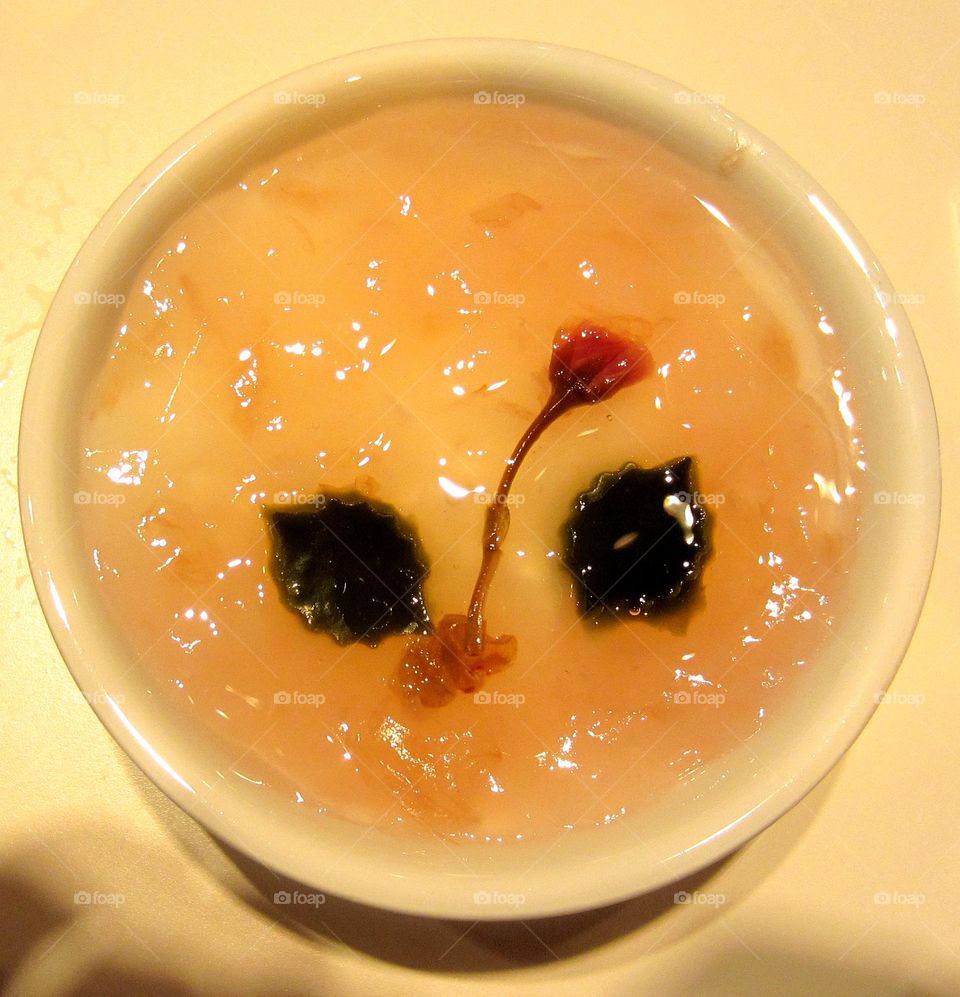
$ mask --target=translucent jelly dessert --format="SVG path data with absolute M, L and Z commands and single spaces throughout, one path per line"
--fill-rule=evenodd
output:
M 289 807 L 411 835 L 438 833 L 452 842 L 511 841 L 619 821 L 677 783 L 717 778 L 708 765 L 764 728 L 802 684 L 844 607 L 866 460 L 832 318 L 766 227 L 732 191 L 724 168 L 695 168 L 642 131 L 531 95 L 523 105 L 475 104 L 470 93 L 442 93 L 366 109 L 226 172 L 221 182 L 168 228 L 131 272 L 129 292 L 79 422 L 78 489 L 103 498 L 78 507 L 79 531 L 104 604 L 129 646 L 131 665 L 160 708 L 176 712 L 230 761 L 209 779 L 253 783 L 269 807 Z M 691 531 L 709 519 L 709 538 L 690 543 L 697 582 L 678 609 L 658 615 L 636 577 L 610 613 L 593 613 L 580 570 L 601 570 L 595 554 L 575 548 L 577 523 L 619 556 L 661 517 Z M 498 489 L 515 449 L 548 400 L 547 368 L 557 330 L 619 329 L 650 358 L 643 377 L 607 397 L 568 409 L 528 446 L 507 490 Z M 482 600 L 486 652 L 498 652 L 476 690 L 422 696 L 430 653 L 403 666 L 405 650 L 418 635 L 465 649 L 485 537 L 510 512 Z M 649 476 L 696 466 L 686 501 L 667 489 L 640 526 L 613 535 L 602 483 L 632 467 Z M 326 523 L 373 549 L 350 575 L 348 554 L 309 536 L 310 563 L 297 543 Z M 422 586 L 398 611 L 392 570 Z

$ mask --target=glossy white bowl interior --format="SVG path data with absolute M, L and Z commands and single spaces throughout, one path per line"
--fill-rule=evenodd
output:
M 789 809 L 827 773 L 862 729 L 903 656 L 920 610 L 932 564 L 939 518 L 939 463 L 935 417 L 923 365 L 908 322 L 872 252 L 824 192 L 768 140 L 724 111 L 659 76 L 587 53 L 524 42 L 458 40 L 407 44 L 355 54 L 311 67 L 250 94 L 203 123 L 161 156 L 121 196 L 79 252 L 50 308 L 30 371 L 20 439 L 20 490 L 23 522 L 33 576 L 47 621 L 75 679 L 119 744 L 163 791 L 218 836 L 265 864 L 320 890 L 403 911 L 468 919 L 542 916 L 597 906 L 665 885 L 727 854 Z M 124 293 L 131 268 L 166 226 L 256 142 L 281 144 L 359 104 L 438 86 L 552 96 L 638 124 L 684 155 L 713 169 L 739 146 L 744 151 L 729 178 L 731 189 L 748 197 L 809 275 L 847 350 L 845 377 L 867 441 L 877 492 L 922 497 L 909 502 L 864 503 L 862 539 L 853 554 L 858 585 L 853 608 L 837 625 L 835 639 L 810 666 L 802 689 L 757 737 L 713 764 L 696 785 L 680 785 L 635 816 L 599 830 L 574 832 L 548 847 L 532 842 L 460 852 L 434 841 L 405 842 L 338 821 L 265 805 L 264 791 L 228 777 L 230 760 L 150 699 L 120 635 L 106 618 L 76 536 L 73 492 L 79 449 L 75 411 L 111 337 L 116 313 L 111 305 L 80 304 L 85 293 Z

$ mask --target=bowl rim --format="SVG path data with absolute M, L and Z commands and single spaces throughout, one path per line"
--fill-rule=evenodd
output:
M 231 128 L 249 122 L 279 88 L 308 91 L 319 76 L 363 74 L 383 66 L 416 66 L 424 75 L 458 59 L 467 67 L 482 64 L 489 75 L 494 68 L 533 60 L 533 80 L 540 62 L 562 61 L 571 78 L 588 71 L 602 81 L 629 80 L 652 101 L 694 92 L 671 80 L 631 64 L 583 50 L 535 42 L 494 38 L 454 38 L 395 43 L 328 59 L 271 81 L 220 109 L 169 146 L 128 185 L 85 240 L 56 293 L 37 342 L 26 385 L 18 441 L 18 486 L 22 526 L 32 578 L 45 619 L 64 660 L 83 693 L 95 692 L 81 658 L 81 649 L 59 595 L 51 585 L 55 559 L 43 542 L 43 529 L 34 515 L 34 503 L 43 502 L 37 460 L 50 456 L 40 447 L 48 427 L 26 431 L 27 423 L 46 410 L 53 352 L 46 347 L 59 335 L 66 335 L 59 317 L 70 312 L 65 296 L 86 268 L 96 265 L 99 245 L 150 191 L 163 191 L 163 176 L 196 149 L 207 153 Z M 692 848 L 682 851 L 645 878 L 627 877 L 617 887 L 608 884 L 586 897 L 581 889 L 592 880 L 589 867 L 584 869 L 578 881 L 579 890 L 559 883 L 519 910 L 469 907 L 459 896 L 441 895 L 402 875 L 394 882 L 371 889 L 369 869 L 358 874 L 347 866 L 331 872 L 325 883 L 312 883 L 350 899 L 411 914 L 474 920 L 550 916 L 610 904 L 676 881 L 721 859 L 785 814 L 829 773 L 866 725 L 878 703 L 860 700 L 837 712 L 831 734 L 778 788 L 755 807 Z M 927 375 L 909 320 L 895 296 L 890 296 L 885 308 L 898 327 L 898 347 L 908 355 L 909 397 L 903 398 L 919 424 L 925 453 L 932 456 L 922 490 L 929 498 L 918 533 L 911 602 L 900 611 L 894 640 L 884 661 L 875 663 L 871 674 L 881 689 L 890 682 L 904 656 L 917 623 L 930 580 L 939 526 L 941 481 L 936 416 Z M 95 713 L 123 750 L 168 797 L 221 840 L 286 875 L 299 879 L 297 856 L 242 832 L 234 815 L 205 806 L 185 792 L 170 767 L 133 728 L 115 702 L 87 694 Z M 762 148 L 771 177 L 817 195 L 846 238 L 845 252 L 857 252 L 868 267 L 876 288 L 891 288 L 886 275 L 865 241 L 820 185 L 769 139 L 722 108 L 705 103 L 692 109 L 705 139 L 734 131 Z

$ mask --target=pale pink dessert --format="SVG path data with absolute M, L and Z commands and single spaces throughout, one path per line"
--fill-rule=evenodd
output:
M 704 764 L 759 730 L 784 697 L 795 693 L 843 604 L 865 461 L 833 329 L 810 290 L 729 192 L 723 175 L 694 169 L 638 131 L 530 99 L 522 107 L 475 105 L 469 96 L 444 95 L 391 107 L 272 155 L 241 176 L 230 176 L 163 234 L 134 277 L 112 349 L 83 413 L 80 488 L 106 497 L 79 508 L 85 546 L 144 684 L 234 760 L 222 777 L 261 783 L 266 799 L 387 828 L 505 841 L 617 820 L 675 781 L 700 779 Z M 516 636 L 517 657 L 478 691 L 426 709 L 395 681 L 404 637 L 345 647 L 307 629 L 280 599 L 270 571 L 263 506 L 306 503 L 322 488 L 359 489 L 389 504 L 415 523 L 431 564 L 424 591 L 434 619 L 466 608 L 475 584 L 485 509 L 513 447 L 544 403 L 544 368 L 556 329 L 581 319 L 615 322 L 645 344 L 655 365 L 647 378 L 605 401 L 568 412 L 529 451 L 512 487 L 512 521 L 484 607 L 491 633 Z M 682 619 L 595 625 L 580 619 L 559 554 L 572 500 L 600 473 L 633 461 L 647 466 L 692 453 L 714 530 L 700 597 Z

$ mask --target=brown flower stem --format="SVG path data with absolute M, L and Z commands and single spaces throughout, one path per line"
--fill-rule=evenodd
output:
M 484 612 L 486 598 L 501 555 L 501 548 L 510 524 L 508 496 L 521 462 L 546 428 L 567 409 L 579 405 L 591 405 L 607 399 L 622 388 L 640 381 L 652 371 L 652 361 L 646 346 L 629 336 L 588 321 L 572 327 L 559 329 L 552 343 L 548 373 L 551 389 L 550 398 L 518 442 L 505 467 L 496 492 L 491 496 L 484 523 L 482 559 L 467 615 L 445 614 L 430 634 L 416 634 L 408 640 L 400 667 L 400 686 L 424 705 L 441 706 L 460 692 L 474 693 L 487 676 L 498 672 L 513 661 L 517 652 L 517 639 L 511 635 L 487 636 Z
M 510 518 L 507 502 L 508 495 L 521 463 L 530 449 L 547 427 L 573 403 L 573 390 L 568 388 L 554 391 L 543 408 L 530 425 L 515 447 L 508 461 L 485 517 L 483 554 L 467 617 L 465 651 L 468 656 L 475 657 L 482 653 L 485 634 L 484 604 L 495 572 L 500 559 L 502 543 L 509 528 Z

